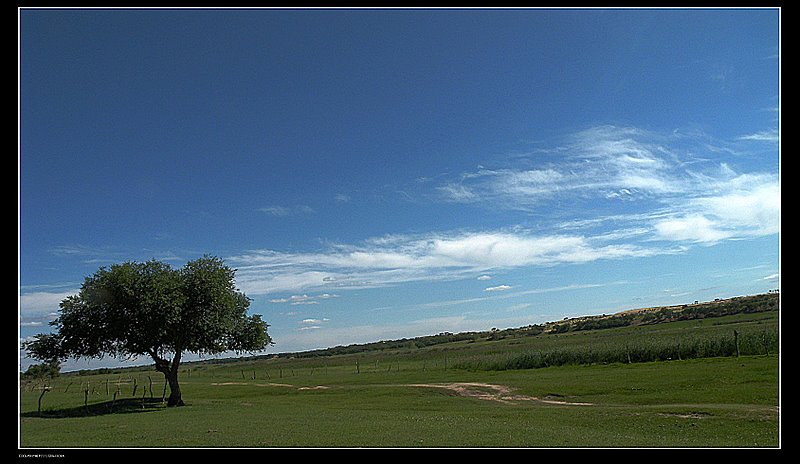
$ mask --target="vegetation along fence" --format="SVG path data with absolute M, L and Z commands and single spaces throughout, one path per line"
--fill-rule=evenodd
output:
M 720 333 L 679 337 L 657 336 L 649 338 L 633 338 L 627 342 L 614 341 L 600 342 L 596 340 L 586 344 L 507 353 L 486 354 L 463 358 L 454 362 L 452 367 L 473 370 L 503 370 L 539 368 L 572 364 L 593 364 L 645 362 L 745 355 L 761 355 L 778 354 L 778 330 L 756 329 L 751 331 Z

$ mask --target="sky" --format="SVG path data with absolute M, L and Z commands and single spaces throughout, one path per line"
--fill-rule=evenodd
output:
M 780 288 L 780 9 L 35 9 L 19 8 L 18 138 L 19 339 L 50 331 L 61 300 L 78 291 L 84 278 L 113 263 L 158 259 L 177 268 L 208 253 L 236 270 L 236 286 L 252 299 L 249 313 L 262 315 L 275 342 L 265 353 L 281 353 L 433 334 L 521 327 L 576 316 L 761 293 Z M 61 370 L 114 366 L 119 360 L 70 360 Z M 20 369 L 36 362 L 20 349 Z

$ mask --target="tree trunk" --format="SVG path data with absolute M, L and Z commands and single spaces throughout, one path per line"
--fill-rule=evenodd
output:
M 182 400 L 180 388 L 178 381 L 178 372 L 181 356 L 181 352 L 177 351 L 172 362 L 168 373 L 165 373 L 167 380 L 170 386 L 170 396 L 167 402 L 167 407 L 182 406 L 185 404 Z
M 167 407 L 179 406 L 183 406 L 185 404 L 182 400 L 180 388 L 178 381 L 177 372 L 169 373 L 170 374 L 165 373 L 166 378 L 170 388 L 170 395 L 167 401 Z
M 163 373 L 170 388 L 170 395 L 167 401 L 167 407 L 180 406 L 184 406 L 178 380 L 178 370 L 181 358 L 181 352 L 178 351 L 171 362 L 159 357 L 155 354 L 155 350 L 151 350 L 150 353 L 154 360 L 156 370 Z

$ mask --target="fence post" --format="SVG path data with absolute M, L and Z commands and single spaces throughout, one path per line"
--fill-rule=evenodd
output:
M 42 391 L 39 397 L 38 402 L 37 416 L 41 417 L 41 405 L 42 399 L 45 393 L 50 390 L 50 386 L 42 386 Z
M 120 386 L 121 385 L 117 384 L 117 388 L 113 395 L 112 402 L 110 406 L 110 412 L 113 412 L 113 408 L 116 400 L 117 395 L 120 393 Z
M 739 357 L 740 356 L 739 345 L 739 335 L 738 331 L 734 330 L 735 346 L 736 352 L 736 356 Z

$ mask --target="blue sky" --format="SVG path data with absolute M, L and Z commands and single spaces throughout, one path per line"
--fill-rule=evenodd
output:
M 780 13 L 779 9 L 93 9 L 20 9 L 19 14 L 19 339 L 47 330 L 62 298 L 77 291 L 84 277 L 111 263 L 156 258 L 178 267 L 205 254 L 217 255 L 237 270 L 237 285 L 252 299 L 251 312 L 262 314 L 276 343 L 268 352 L 283 352 L 438 333 L 523 326 L 572 316 L 765 292 L 780 286 Z M 80 368 L 108 363 L 81 360 L 67 366 Z M 21 367 L 32 362 L 21 353 Z

